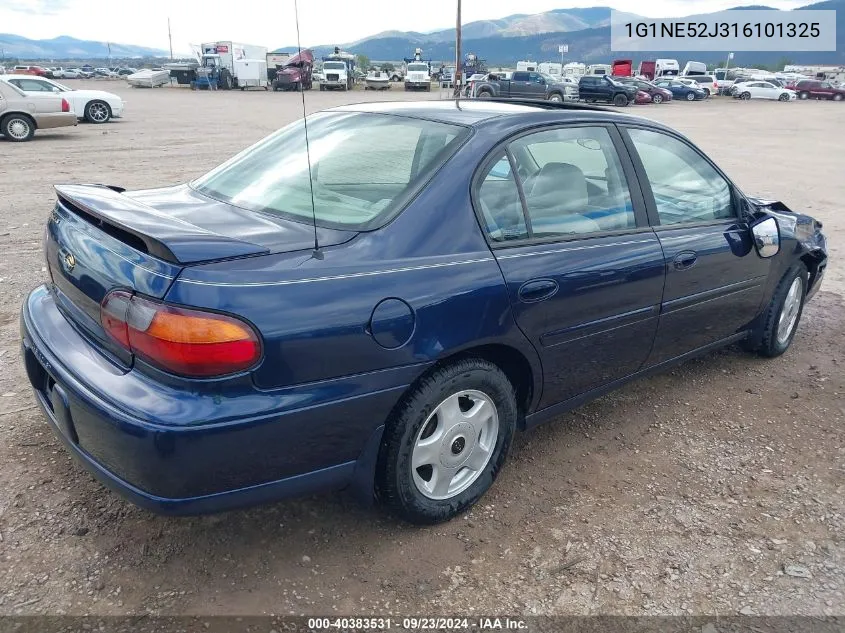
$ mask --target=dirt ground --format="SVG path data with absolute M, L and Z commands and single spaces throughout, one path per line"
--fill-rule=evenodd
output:
M 729 99 L 632 107 L 631 111 L 671 124 L 699 143 L 748 193 L 777 198 L 822 220 L 831 245 L 831 264 L 821 292 L 807 308 L 791 351 L 776 360 L 755 359 L 733 347 L 622 389 L 517 439 L 508 465 L 478 508 L 447 524 L 422 530 L 398 522 L 376 508 L 362 508 L 342 494 L 314 497 L 208 517 L 176 519 L 152 516 L 105 490 L 69 458 L 36 409 L 19 357 L 18 309 L 26 293 L 45 278 L 39 239 L 54 197 L 51 185 L 63 182 L 100 182 L 136 188 L 174 184 L 198 175 L 269 132 L 301 115 L 299 95 L 286 93 L 194 92 L 184 89 L 131 90 L 118 81 L 107 85 L 129 102 L 123 121 L 39 133 L 32 143 L 0 144 L 0 538 L 0 614 L 500 614 L 843 614 L 845 610 L 845 335 L 845 218 L 842 207 L 845 196 L 845 104 L 828 102 L 737 102 Z M 308 93 L 309 112 L 353 100 L 438 98 L 394 92 Z

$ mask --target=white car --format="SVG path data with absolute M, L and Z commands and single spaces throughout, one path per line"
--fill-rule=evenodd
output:
M 112 118 L 120 118 L 124 112 L 125 103 L 122 98 L 112 93 L 98 90 L 75 90 L 57 82 L 46 78 L 29 75 L 5 75 L 0 79 L 15 86 L 30 95 L 38 93 L 52 93 L 61 94 L 70 104 L 72 110 L 80 120 L 84 120 L 94 123 L 106 123 Z
M 695 88 L 700 86 L 697 81 L 686 77 L 673 77 L 674 80 L 684 84 Z
M 798 97 L 795 91 L 780 87 L 772 83 L 765 81 L 751 81 L 735 84 L 733 85 L 731 90 L 734 97 L 744 100 L 755 99 L 769 99 L 783 101 L 795 100 Z

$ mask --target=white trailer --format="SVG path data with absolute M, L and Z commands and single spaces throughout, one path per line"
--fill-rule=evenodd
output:
M 563 76 L 563 67 L 561 63 L 553 62 L 543 62 L 538 65 L 538 71 L 552 76 L 559 79 Z
M 230 89 L 240 87 L 238 75 L 235 66 L 235 61 L 246 60 L 265 60 L 265 72 L 264 81 L 267 82 L 266 69 L 267 47 L 252 45 L 229 41 L 217 41 L 200 44 L 200 50 L 201 58 L 199 63 L 203 66 L 219 66 L 219 88 L 224 89 Z
M 537 71 L 538 63 L 526 60 L 517 62 L 516 71 L 523 71 L 532 72 Z
M 238 87 L 242 90 L 252 87 L 264 88 L 266 91 L 269 87 L 266 59 L 243 59 L 234 61 L 235 76 L 237 77 Z

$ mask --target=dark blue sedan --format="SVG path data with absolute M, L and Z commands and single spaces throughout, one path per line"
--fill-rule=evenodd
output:
M 547 104 L 455 101 L 344 106 L 308 117 L 307 146 L 303 121 L 296 121 L 188 185 L 130 192 L 111 185 L 59 186 L 44 240 L 50 282 L 33 290 L 22 307 L 22 344 L 27 373 L 49 424 L 77 459 L 104 483 L 143 507 L 174 514 L 209 512 L 321 490 L 347 488 L 368 500 L 376 498 L 413 523 L 431 523 L 452 518 L 479 500 L 503 468 L 515 431 L 531 428 L 621 384 L 736 341 L 764 357 L 781 355 L 793 340 L 804 303 L 818 290 L 828 259 L 820 223 L 781 204 L 745 196 L 713 162 L 683 136 L 652 121 L 591 107 Z
M 692 101 L 705 99 L 710 94 L 706 90 L 700 87 L 693 86 L 674 79 L 655 80 L 655 85 L 661 88 L 668 90 L 672 93 L 674 99 Z

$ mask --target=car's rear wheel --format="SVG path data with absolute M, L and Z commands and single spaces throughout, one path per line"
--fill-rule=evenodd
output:
M 805 91 L 800 91 L 798 97 L 799 95 L 799 99 L 805 100 L 808 99 L 809 95 L 809 93 Z
M 112 113 L 108 104 L 102 101 L 96 100 L 88 103 L 86 106 L 84 115 L 86 120 L 91 123 L 98 124 L 106 123 L 111 119 Z
M 689 92 L 686 96 L 686 100 L 690 101 L 694 101 L 695 99 L 695 95 L 693 92 Z
M 658 94 L 654 94 L 652 97 L 652 102 L 656 104 L 662 103 L 663 99 L 662 95 Z
M 748 92 L 744 92 L 740 94 L 740 99 L 743 100 L 750 100 L 751 96 L 752 95 Z
M 841 94 L 836 94 L 833 96 L 833 100 L 836 101 L 840 101 L 843 99 L 843 95 Z
M 491 92 L 487 90 L 482 90 L 484 91 L 479 92 L 477 96 L 480 99 L 488 99 L 493 97 L 491 96 L 493 96 Z
M 788 93 L 784 93 L 779 96 L 778 100 L 783 102 L 784 101 L 789 101 L 789 95 Z
M 33 120 L 28 116 L 21 114 L 11 114 L 0 120 L 0 129 L 7 140 L 14 142 L 22 142 L 30 140 L 34 135 L 36 126 Z
M 795 335 L 802 314 L 808 279 L 808 272 L 806 266 L 799 262 L 788 270 L 779 283 L 771 301 L 764 314 L 761 335 L 750 339 L 758 342 L 751 345 L 751 350 L 767 357 L 775 357 L 784 353 L 790 345 Z
M 491 486 L 506 459 L 516 426 L 517 406 L 513 387 L 504 374 L 496 365 L 480 359 L 467 359 L 438 369 L 421 381 L 406 397 L 387 423 L 380 451 L 376 486 L 379 498 L 394 512 L 407 521 L 418 524 L 433 524 L 451 519 L 474 504 Z
M 613 99 L 613 105 L 619 107 L 623 107 L 628 105 L 628 99 L 626 95 L 622 94 L 616 94 Z

